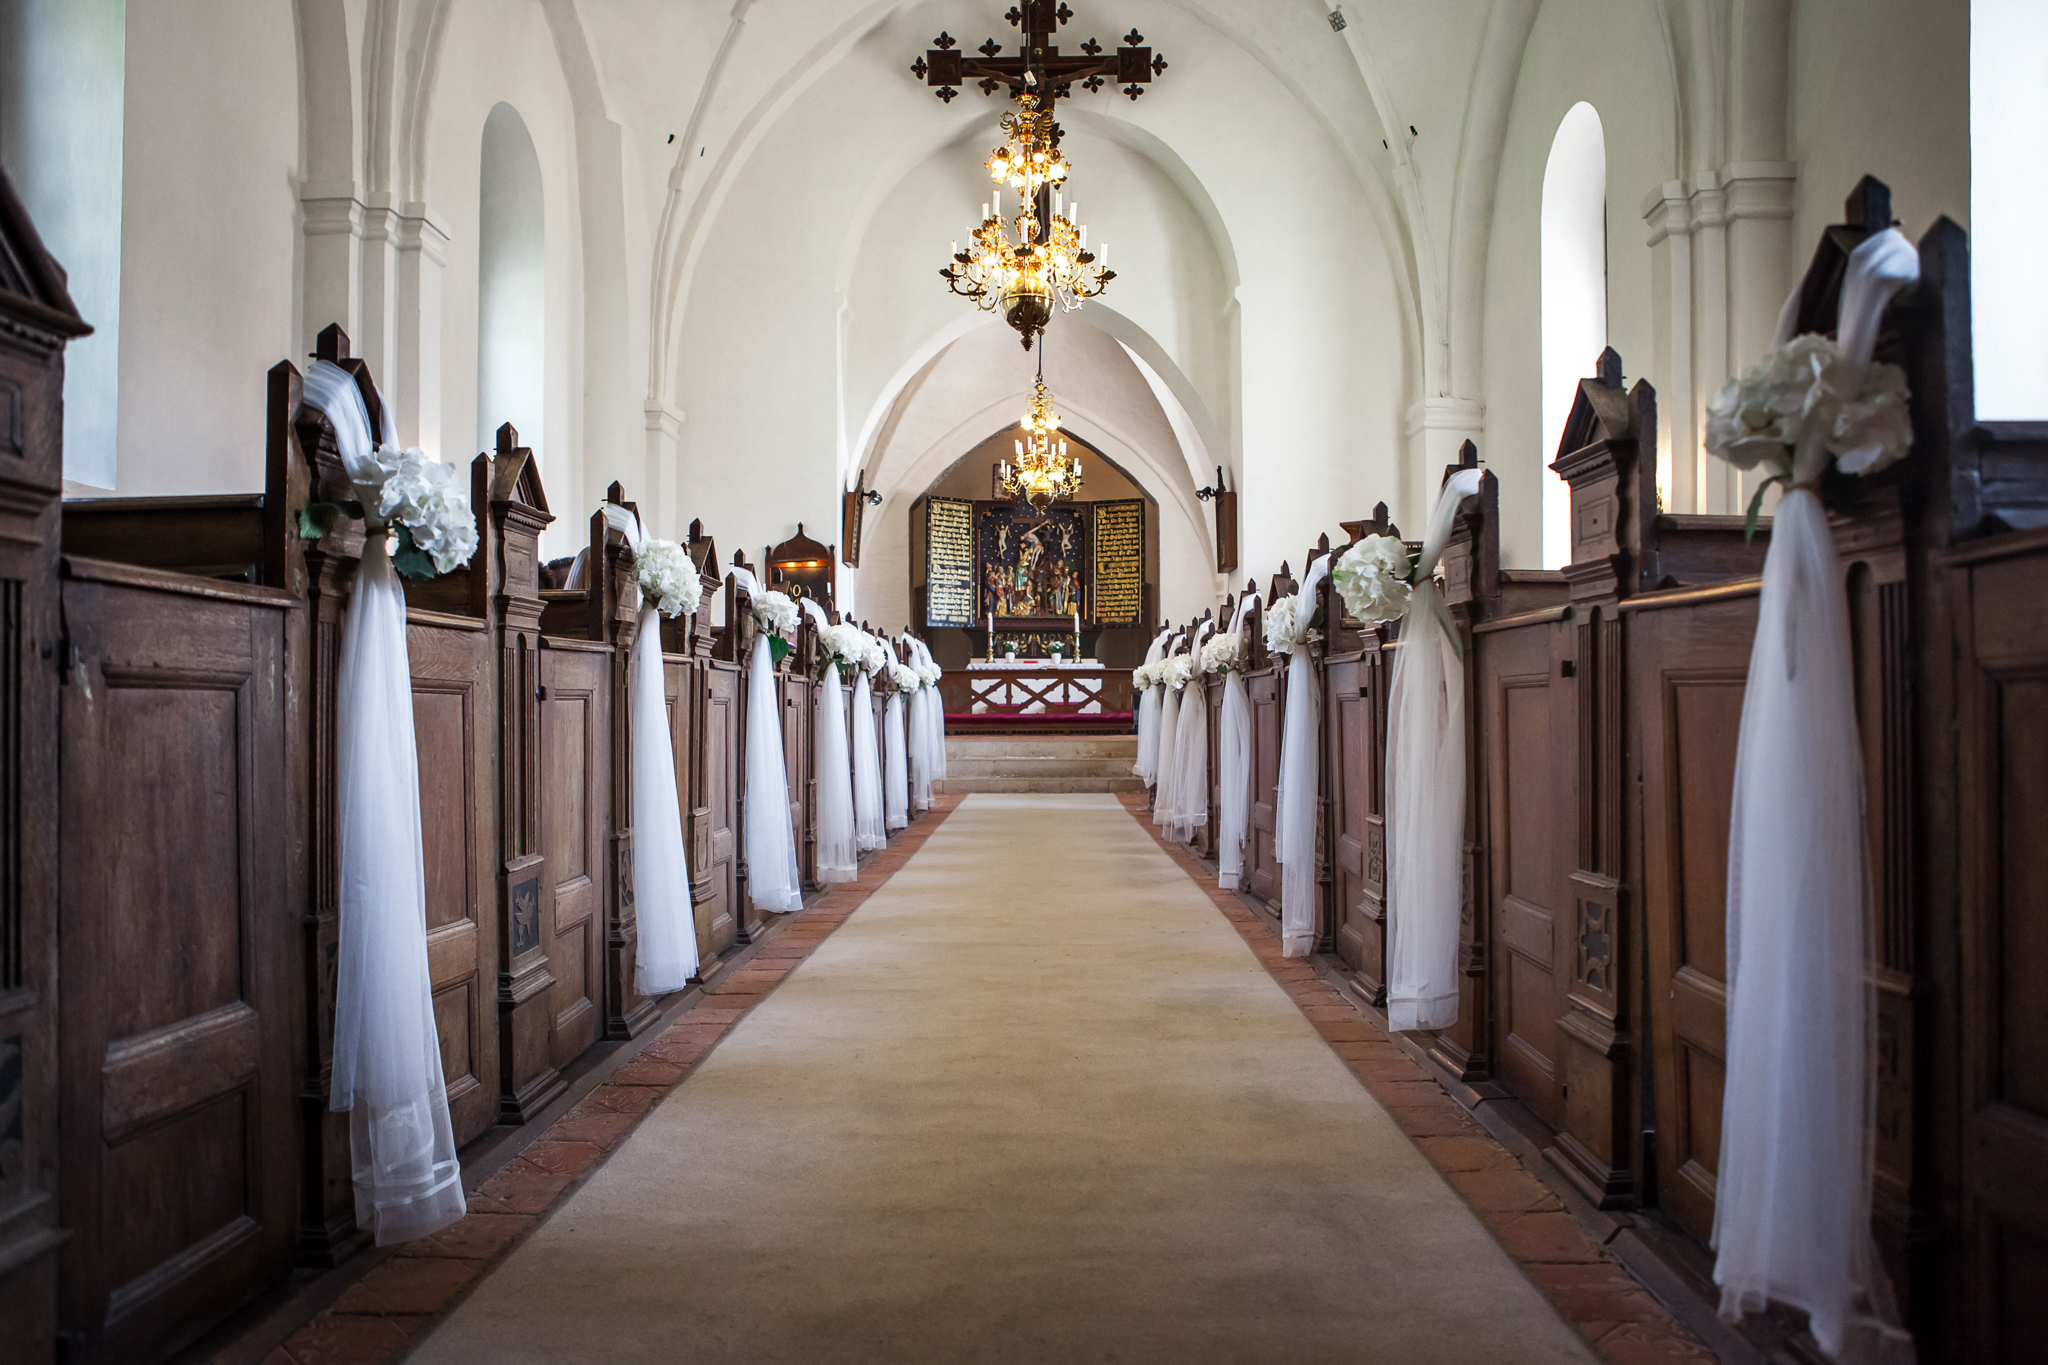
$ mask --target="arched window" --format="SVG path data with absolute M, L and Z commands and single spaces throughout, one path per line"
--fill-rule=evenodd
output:
M 2048 181 L 2041 174 L 2040 140 L 2048 122 L 2048 7 L 2035 0 L 1973 0 L 1971 8 L 1971 266 L 1976 417 L 1984 421 L 2048 419 L 2048 260 L 2037 242 L 2040 224 L 2048 219 Z
M 1575 380 L 1590 374 L 1607 341 L 1605 154 L 1601 120 L 1591 104 L 1580 102 L 1567 111 L 1555 134 L 1544 177 L 1540 226 L 1540 275 L 1543 496 L 1543 564 L 1554 569 L 1570 562 L 1571 535 L 1569 486 L 1546 467 L 1554 455 L 1576 391 Z
M 477 450 L 493 449 L 497 427 L 510 420 L 518 430 L 522 441 L 541 456 L 545 379 L 545 248 L 542 183 L 537 155 L 523 120 L 509 104 L 499 103 L 490 110 L 482 140 L 479 234 Z
M 69 0 L 65 3 L 0 4 L 0 158 L 45 244 L 68 273 L 69 294 L 94 334 L 71 342 L 65 353 L 63 471 L 68 491 L 110 492 L 116 488 L 126 30 L 124 0 Z

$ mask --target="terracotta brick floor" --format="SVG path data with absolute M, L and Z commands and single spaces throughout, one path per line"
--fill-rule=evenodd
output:
M 467 1217 L 432 1237 L 409 1243 L 374 1268 L 264 1358 L 264 1365 L 377 1365 L 402 1358 L 418 1335 L 508 1252 L 572 1186 L 598 1165 L 666 1093 L 679 1083 L 726 1033 L 908 860 L 964 798 L 937 796 L 935 809 L 862 865 L 858 880 L 829 888 L 743 966 L 715 983 L 662 1034 L 469 1195 Z
M 1151 820 L 1144 792 L 1122 795 L 1124 806 L 1203 890 L 1350 1070 L 1471 1208 L 1518 1266 L 1609 1365 L 1645 1365 L 1683 1362 L 1710 1365 L 1717 1357 L 1594 1239 L 1553 1194 L 1391 1039 L 1377 1020 L 1358 1008 L 1303 960 L 1284 958 L 1274 928 L 1231 891 L 1218 887 L 1210 871 L 1187 847 L 1166 839 Z

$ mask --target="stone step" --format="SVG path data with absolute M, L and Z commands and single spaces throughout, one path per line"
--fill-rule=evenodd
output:
M 945 793 L 1109 793 L 1142 790 L 1142 783 L 1132 775 L 1120 777 L 949 777 L 934 783 L 935 791 Z
M 998 758 L 1021 757 L 1046 758 L 1122 758 L 1127 762 L 1135 761 L 1137 742 L 1135 736 L 1044 738 L 998 736 L 950 736 L 946 738 L 948 765 L 956 758 Z
M 1133 756 L 1121 755 L 1098 758 L 964 755 L 949 753 L 947 763 L 948 779 L 1008 776 L 1021 777 L 1117 777 L 1130 776 Z

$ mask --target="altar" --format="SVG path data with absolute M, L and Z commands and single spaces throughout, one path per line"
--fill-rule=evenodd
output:
M 1117 732 L 1128 730 L 1132 722 L 1130 669 L 1108 669 L 1095 660 L 975 659 L 966 670 L 949 670 L 940 683 L 949 729 L 978 730 Z

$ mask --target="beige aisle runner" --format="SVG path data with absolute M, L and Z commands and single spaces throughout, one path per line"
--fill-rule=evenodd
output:
M 984 1365 L 1012 1362 L 1457 1362 L 1587 1362 L 1593 1357 L 1342 1064 L 1202 893 L 1110 795 L 973 796 L 849 922 L 824 942 L 410 1358 L 418 1362 L 732 1362 Z

